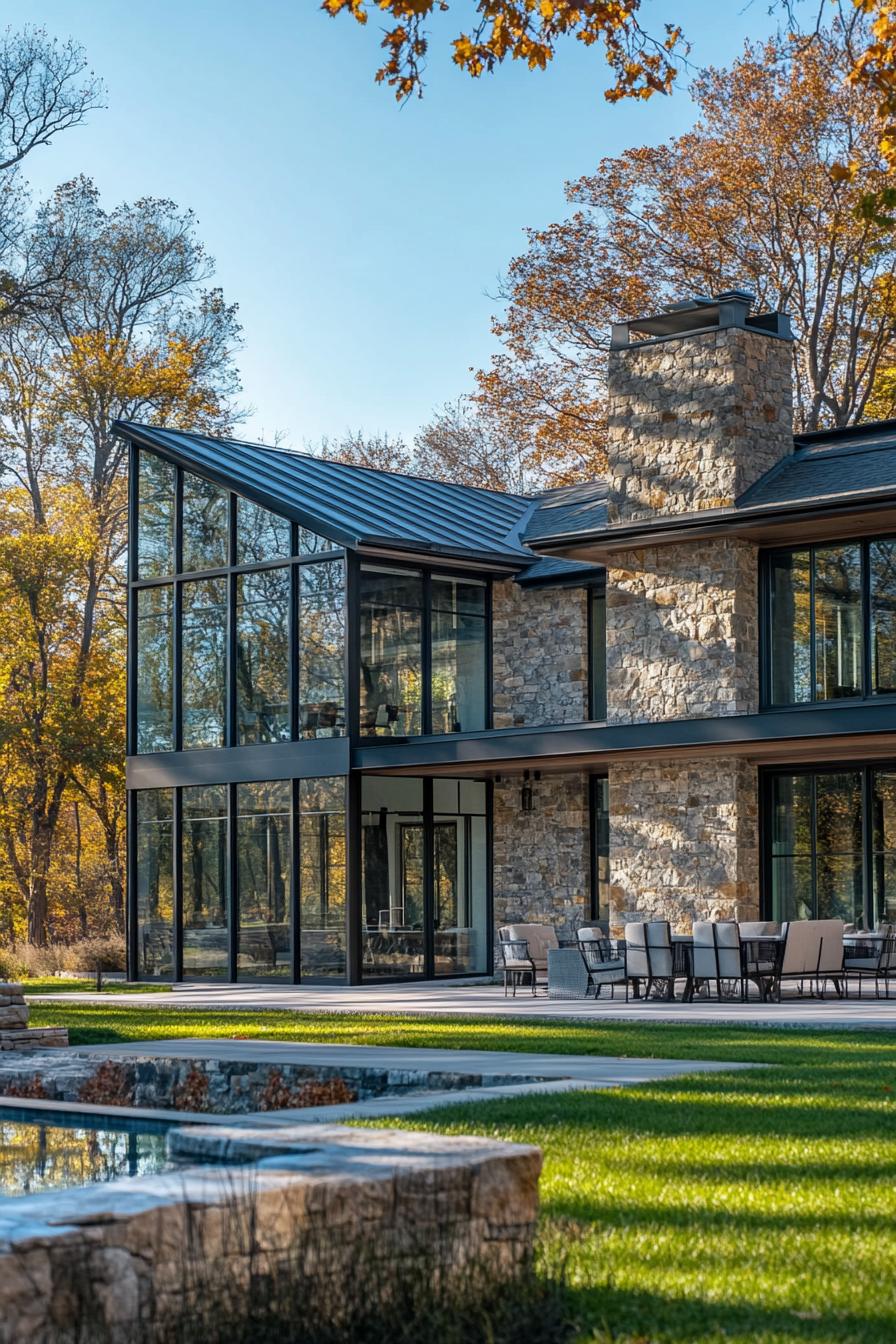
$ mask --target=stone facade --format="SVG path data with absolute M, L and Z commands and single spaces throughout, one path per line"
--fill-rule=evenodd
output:
M 792 451 L 791 343 L 760 331 L 731 327 L 634 345 L 610 353 L 609 378 L 608 512 L 610 525 L 623 527 L 654 519 L 731 506 L 748 487 Z M 755 714 L 759 707 L 759 605 L 757 548 L 737 539 L 718 538 L 611 550 L 607 571 L 607 720 L 611 725 Z M 610 766 L 610 905 L 614 926 L 630 918 L 661 918 L 687 929 L 691 920 L 717 914 L 747 918 L 758 914 L 758 784 L 755 767 L 733 757 L 655 761 L 642 756 Z
M 401 1267 L 463 1286 L 479 1271 L 499 1290 L 530 1261 L 538 1208 L 539 1149 L 486 1139 L 324 1125 L 245 1127 L 218 1125 L 171 1132 L 168 1147 L 179 1161 L 197 1163 L 165 1174 L 10 1199 L 0 1231 L 0 1344 L 52 1344 L 91 1338 L 110 1344 L 136 1344 L 156 1337 L 155 1330 L 185 1316 L 195 1300 L 216 1301 L 222 1314 L 245 1320 L 253 1310 L 252 1289 L 262 1274 L 278 1276 L 322 1319 L 338 1324 L 342 1297 L 357 1304 L 361 1293 L 375 1294 Z
M 607 574 L 607 723 L 618 724 L 726 716 L 758 712 L 759 699 L 758 559 L 756 546 L 745 541 L 725 538 L 660 547 L 651 547 L 615 554 Z
M 510 923 L 553 923 L 561 937 L 571 937 L 586 915 L 590 893 L 590 826 L 587 776 L 583 773 L 544 774 L 533 784 L 533 812 L 520 811 L 521 778 L 517 776 L 496 781 L 494 789 L 494 929 Z
M 583 722 L 587 717 L 588 691 L 588 594 L 583 589 L 525 589 L 510 581 L 495 583 L 493 590 L 493 716 L 495 728 Z
M 665 919 L 689 933 L 691 920 L 715 917 L 758 919 L 758 790 L 756 768 L 745 761 L 723 757 L 661 761 L 634 760 L 610 766 L 610 889 L 611 923 L 617 927 L 629 919 Z
M 732 505 L 738 496 L 793 449 L 791 342 L 754 330 L 732 327 L 628 347 L 609 353 L 609 413 L 608 522 L 623 525 L 662 515 L 687 513 Z

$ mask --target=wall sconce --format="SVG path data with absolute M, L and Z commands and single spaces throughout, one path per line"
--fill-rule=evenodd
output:
M 529 771 L 524 771 L 524 780 L 520 794 L 520 805 L 522 813 L 532 813 L 534 809 L 533 787 Z

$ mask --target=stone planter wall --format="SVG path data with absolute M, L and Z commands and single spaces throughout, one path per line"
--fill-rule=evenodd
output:
M 161 1176 L 0 1201 L 0 1344 L 57 1344 L 71 1337 L 75 1318 L 98 1320 L 97 1330 L 79 1337 L 141 1344 L 150 1323 L 188 1313 L 192 1296 L 210 1288 L 230 1310 L 252 1312 L 248 1287 L 253 1273 L 299 1268 L 308 1287 L 309 1310 L 315 1310 L 315 1291 L 321 1292 L 320 1310 L 338 1314 L 339 1293 L 372 1290 L 399 1265 L 420 1260 L 421 1272 L 454 1276 L 462 1283 L 471 1266 L 484 1267 L 497 1283 L 514 1275 L 528 1261 L 535 1228 L 541 1155 L 536 1148 L 481 1139 L 327 1126 L 234 1129 L 218 1127 L 184 1130 L 172 1136 L 177 1156 L 202 1163 L 249 1162 L 250 1167 L 195 1166 Z

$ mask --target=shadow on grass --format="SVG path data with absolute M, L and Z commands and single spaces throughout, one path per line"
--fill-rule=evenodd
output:
M 610 1281 L 599 1288 L 579 1289 L 576 1307 L 592 1332 L 579 1338 L 597 1344 L 651 1344 L 669 1341 L 722 1341 L 734 1339 L 762 1344 L 873 1344 L 893 1344 L 892 1318 L 867 1312 L 835 1312 L 822 1309 L 814 1316 L 756 1302 L 745 1306 L 734 1303 L 675 1298 L 644 1290 L 617 1289 Z

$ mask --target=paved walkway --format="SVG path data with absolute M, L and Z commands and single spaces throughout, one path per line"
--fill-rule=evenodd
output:
M 624 998 L 578 1001 L 549 999 L 542 993 L 535 999 L 527 992 L 505 999 L 501 986 L 463 982 L 354 987 L 341 986 L 184 985 L 160 994 L 76 994 L 28 996 L 30 1002 L 91 1002 L 147 1009 L 172 1007 L 208 1010 L 229 1009 L 246 1012 L 276 1009 L 323 1013 L 397 1013 L 606 1021 L 669 1021 L 683 1023 L 744 1024 L 844 1028 L 896 1028 L 896 998 L 878 1001 L 868 990 L 862 999 L 837 1000 L 832 994 L 824 1000 L 788 997 L 780 1004 L 721 1002 L 715 999 L 687 1003 L 652 1000 L 624 1002 Z

